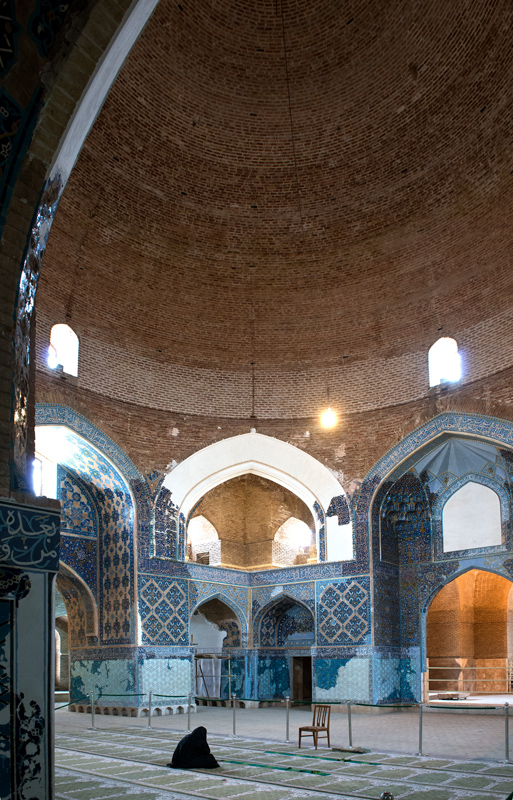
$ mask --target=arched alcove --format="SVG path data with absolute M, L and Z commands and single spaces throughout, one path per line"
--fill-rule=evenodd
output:
M 292 647 L 306 647 L 313 646 L 315 642 L 315 626 L 312 612 L 307 606 L 288 595 L 282 595 L 262 609 L 255 619 L 254 626 L 254 643 L 261 648 Z
M 447 552 L 497 546 L 502 543 L 501 505 L 499 495 L 487 486 L 475 481 L 468 481 L 452 494 L 443 507 L 442 515 L 443 551 Z
M 308 538 L 306 549 L 301 547 L 302 541 L 296 542 L 293 557 L 279 562 L 280 566 L 290 566 L 297 563 L 317 562 L 314 534 L 315 522 L 309 507 L 296 494 L 274 481 L 252 473 L 247 473 L 219 484 L 204 495 L 194 509 L 188 524 L 188 540 L 191 544 L 191 558 L 203 547 L 199 543 L 193 547 L 192 539 L 196 533 L 195 528 L 201 526 L 201 537 L 206 536 L 205 543 L 212 540 L 217 561 L 210 557 L 209 552 L 204 551 L 210 564 L 221 564 L 228 567 L 250 570 L 271 569 L 276 563 L 273 558 L 275 546 L 275 537 L 279 529 L 292 517 L 307 530 Z M 296 560 L 300 553 L 304 558 Z M 215 533 L 219 541 L 214 540 Z
M 276 532 L 272 544 L 272 564 L 278 566 L 290 566 L 296 564 L 301 564 L 312 563 L 316 561 L 315 546 L 313 542 L 313 535 L 312 531 L 304 521 L 291 516 L 282 524 Z
M 56 589 L 65 606 L 68 640 L 69 648 L 81 648 L 97 642 L 98 636 L 98 611 L 96 602 L 90 589 L 85 582 L 68 566 L 60 561 L 56 582 Z M 58 619 L 62 620 L 64 615 L 60 614 Z
M 255 475 L 284 487 L 303 502 L 309 509 L 314 521 L 319 561 L 353 559 L 352 526 L 348 515 L 337 514 L 327 515 L 333 499 L 345 498 L 344 490 L 331 471 L 313 457 L 294 446 L 272 437 L 256 433 L 249 433 L 219 441 L 197 452 L 176 466 L 164 480 L 163 487 L 171 492 L 173 503 L 177 505 L 180 512 L 186 519 L 205 495 L 220 484 L 244 475 Z
M 222 563 L 221 556 L 221 544 L 217 530 L 207 518 L 202 515 L 199 515 L 190 520 L 187 530 L 187 558 L 195 562 L 210 565 L 219 565 Z
M 196 694 L 207 699 L 219 698 L 226 699 L 233 693 L 240 693 L 243 684 L 244 674 L 243 666 L 236 657 L 232 659 L 232 649 L 241 647 L 242 639 L 241 622 L 236 612 L 225 602 L 218 597 L 214 597 L 202 602 L 193 612 L 190 623 L 191 639 L 195 649 L 195 672 Z
M 508 633 L 510 624 L 512 581 L 494 573 L 477 569 L 470 569 L 445 585 L 433 598 L 427 612 L 427 630 L 426 651 L 429 668 L 429 689 L 430 693 L 447 692 L 468 692 L 474 694 L 494 694 L 508 691 L 508 666 L 509 648 Z

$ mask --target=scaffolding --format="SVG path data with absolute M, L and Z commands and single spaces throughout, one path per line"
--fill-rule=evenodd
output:
M 228 669 L 227 673 L 228 683 L 228 702 L 231 702 L 232 697 L 231 684 L 232 680 L 231 665 L 231 656 L 229 650 L 226 654 L 221 648 L 218 652 L 211 651 L 205 652 L 198 652 L 197 649 L 194 656 L 195 662 L 195 678 L 196 694 L 199 698 L 203 697 L 208 700 L 220 700 L 223 698 L 211 696 L 209 689 L 209 684 L 211 689 L 218 677 L 220 682 L 222 677 L 221 671 L 217 674 L 213 664 L 221 662 L 221 670 L 222 668 L 222 661 L 228 660 Z M 205 673 L 202 661 L 211 661 L 213 669 L 211 673 Z M 203 687 L 203 692 L 200 688 Z

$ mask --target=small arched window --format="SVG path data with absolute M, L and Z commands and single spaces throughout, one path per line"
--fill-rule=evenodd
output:
M 50 341 L 50 345 L 48 355 L 48 364 L 50 368 L 56 369 L 60 364 L 64 372 L 74 376 L 78 376 L 78 359 L 79 343 L 78 338 L 74 331 L 66 324 L 57 324 L 52 327 Z
M 448 337 L 442 337 L 435 342 L 429 351 L 429 387 L 437 386 L 442 383 L 459 381 L 461 378 L 461 360 L 459 355 L 457 342 L 452 338 Z

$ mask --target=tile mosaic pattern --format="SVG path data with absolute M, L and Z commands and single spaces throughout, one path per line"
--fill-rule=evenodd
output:
M 107 457 L 127 481 L 140 481 L 146 484 L 139 472 L 131 460 L 108 435 L 82 415 L 66 405 L 37 403 L 35 410 L 36 416 L 35 425 L 64 425 L 79 435 Z
M 386 570 L 381 567 L 376 567 L 373 584 L 374 596 L 374 641 L 377 646 L 398 646 L 400 642 L 400 604 L 399 581 L 399 569 L 390 566 Z
M 139 612 L 141 621 L 142 637 L 142 644 L 159 645 L 187 645 L 189 640 L 188 581 L 179 580 L 171 580 L 167 578 L 157 577 L 150 578 L 144 575 L 139 577 Z
M 155 658 L 144 660 L 139 669 L 139 692 L 146 694 L 151 690 L 156 695 L 165 695 L 165 697 L 155 697 L 154 704 L 163 705 L 168 701 L 183 699 L 193 690 L 192 683 L 192 668 L 190 659 L 186 658 Z
M 321 645 L 369 643 L 370 639 L 370 578 L 360 578 L 358 579 L 348 579 L 338 582 L 318 582 L 316 587 L 317 595 L 317 642 Z
M 97 442 L 91 444 L 70 431 L 66 439 L 66 458 L 63 464 L 68 476 L 76 477 L 75 483 L 87 491 L 87 500 L 94 505 L 94 515 L 98 521 L 99 566 L 97 579 L 99 587 L 100 607 L 100 640 L 106 644 L 127 644 L 134 640 L 135 633 L 134 548 L 133 543 L 134 515 L 134 505 L 128 484 L 116 467 L 97 448 Z M 97 435 L 97 430 L 82 418 L 79 428 L 81 437 L 96 434 L 96 439 L 104 442 L 107 437 Z M 45 422 L 57 414 L 58 407 L 50 407 L 50 411 L 40 410 L 37 418 L 41 417 Z M 61 480 L 62 499 L 65 505 L 68 499 L 68 491 L 65 482 Z M 88 584 L 93 587 L 97 581 L 92 579 L 93 562 L 89 562 Z M 126 461 L 118 450 L 118 460 L 125 465 Z M 64 422 L 68 425 L 66 414 Z M 73 503 L 73 491 L 71 497 Z
M 339 525 L 349 524 L 351 520 L 349 504 L 345 495 L 341 495 L 332 498 L 326 513 L 327 517 L 337 516 Z
M 270 585 L 263 587 L 257 587 L 252 590 L 252 613 L 254 618 L 258 614 L 260 610 L 277 598 L 284 594 L 292 598 L 301 602 L 313 611 L 315 608 L 315 583 L 312 581 L 305 583 L 287 583 L 276 585 Z
M 61 573 L 58 579 L 58 586 L 65 603 L 68 616 L 69 626 L 69 646 L 72 648 L 87 646 L 86 631 L 87 624 L 86 620 L 87 612 L 81 595 L 74 581 L 71 580 Z
M 176 558 L 178 543 L 178 509 L 171 500 L 171 493 L 167 488 L 162 487 L 155 499 L 154 516 L 154 531 L 153 554 L 158 558 Z
M 237 615 L 241 624 L 243 640 L 247 641 L 249 588 L 217 583 L 212 583 L 205 581 L 189 581 L 189 603 L 191 616 L 198 607 L 209 599 L 218 598 L 232 609 Z
M 10 776 L 14 754 L 11 749 L 14 738 L 12 727 L 11 700 L 14 690 L 14 665 L 11 658 L 11 644 L 13 633 L 11 626 L 12 601 L 3 599 L 0 603 L 0 737 L 3 766 L 0 775 L 0 796 L 8 798 L 10 794 Z
M 372 661 L 373 703 L 416 703 L 420 690 L 420 674 L 418 660 L 398 657 L 393 658 L 374 655 Z
M 310 611 L 303 607 L 296 605 L 284 613 L 278 621 L 275 634 L 276 642 L 276 646 L 281 647 L 310 646 L 315 644 L 314 618 Z
M 318 501 L 315 501 L 313 505 L 316 516 L 319 523 L 318 539 L 319 545 L 319 561 L 322 562 L 326 560 L 326 546 L 325 523 L 325 516 L 322 508 Z
M 412 473 L 407 473 L 392 485 L 382 502 L 380 512 L 380 559 L 394 564 L 401 563 L 429 561 L 431 557 L 431 511 L 429 501 L 420 478 Z
M 98 533 L 98 519 L 89 490 L 84 482 L 70 471 L 58 464 L 57 474 L 58 496 L 61 503 L 61 533 L 69 533 L 82 536 L 96 537 Z
M 276 647 L 293 646 L 293 641 L 289 641 L 289 636 L 297 638 L 297 645 L 314 645 L 314 618 L 310 610 L 297 604 L 294 600 L 287 596 L 282 596 L 266 610 L 258 619 L 257 637 L 254 641 L 255 646 L 264 647 Z
M 261 654 L 257 663 L 257 697 L 264 699 L 282 698 L 291 694 L 291 683 L 288 659 L 284 656 L 265 656 Z
M 0 77 L 5 76 L 15 62 L 17 57 L 17 42 L 20 30 L 20 27 L 16 20 L 16 9 L 14 0 L 4 0 L 1 4 L 0 29 L 0 39 L 2 42 L 2 52 L 0 56 Z
M 371 657 L 335 658 L 316 658 L 314 660 L 314 698 L 315 702 L 330 701 L 340 701 L 350 699 L 355 702 L 372 702 L 371 666 L 372 662 Z
M 75 536 L 61 535 L 60 560 L 65 564 L 72 568 L 87 585 L 98 602 L 98 588 L 97 584 L 98 572 L 98 567 L 97 563 L 98 555 L 98 550 L 97 541 L 92 538 L 79 538 Z
M 137 706 L 139 702 L 136 679 L 136 665 L 131 659 L 103 660 L 80 660 L 72 659 L 70 666 L 70 698 L 72 702 L 79 702 L 80 698 L 88 697 L 90 692 L 94 692 L 95 704 L 105 706 Z
M 61 0 L 39 0 L 36 4 L 35 9 L 29 20 L 28 30 L 31 37 L 34 41 L 42 58 L 46 58 L 50 52 L 55 40 L 65 21 L 71 4 L 61 2 Z

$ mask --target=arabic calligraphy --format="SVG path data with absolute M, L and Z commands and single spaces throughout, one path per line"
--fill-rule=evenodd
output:
M 43 512 L 32 509 L 0 505 L 0 561 L 15 566 L 57 571 L 58 566 L 60 531 L 60 515 L 46 510 Z

